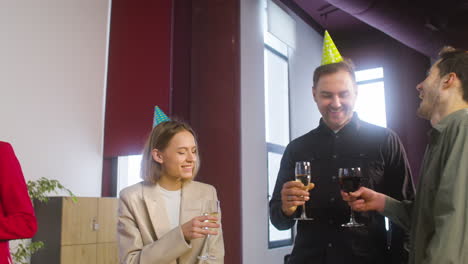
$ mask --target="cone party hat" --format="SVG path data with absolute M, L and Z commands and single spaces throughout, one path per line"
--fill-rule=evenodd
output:
M 329 31 L 325 31 L 323 46 L 322 54 L 322 58 L 321 65 L 324 65 L 338 62 L 343 61 L 343 59 L 340 54 L 333 41 L 328 32 Z
M 160 106 L 155 106 L 154 113 L 153 127 L 157 126 L 160 123 L 167 121 L 171 120 L 170 119 L 159 107 Z

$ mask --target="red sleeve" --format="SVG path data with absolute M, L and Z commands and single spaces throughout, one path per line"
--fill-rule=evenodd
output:
M 20 165 L 10 144 L 4 142 L 0 142 L 0 240 L 7 240 L 25 238 L 29 238 L 33 236 L 37 230 L 37 224 L 32 204 L 27 191 L 27 187 L 22 172 Z

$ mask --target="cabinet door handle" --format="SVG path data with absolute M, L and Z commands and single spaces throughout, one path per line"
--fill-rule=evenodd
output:
M 94 231 L 98 231 L 99 229 L 99 224 L 96 219 L 97 218 L 93 218 L 92 225 L 92 230 Z

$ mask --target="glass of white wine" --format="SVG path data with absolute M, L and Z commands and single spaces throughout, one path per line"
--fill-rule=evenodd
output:
M 303 183 L 305 190 L 307 190 L 311 180 L 311 171 L 310 162 L 308 161 L 297 161 L 295 165 L 295 180 L 300 182 Z M 307 217 L 306 211 L 306 207 L 305 202 L 302 206 L 302 210 L 301 215 L 299 218 L 295 218 L 295 220 L 313 220 L 313 218 L 311 218 Z
M 220 207 L 220 203 L 219 200 L 204 200 L 202 204 L 202 215 L 205 216 L 214 216 L 219 218 Z M 205 240 L 204 245 L 206 245 L 202 248 L 206 248 L 202 255 L 198 256 L 199 261 L 200 260 L 215 260 L 217 256 L 215 256 L 210 253 L 210 243 L 209 241 L 211 236 L 212 235 L 208 234 Z M 216 223 L 216 221 L 211 220 L 207 220 L 204 222 L 209 222 Z M 209 229 L 208 227 L 204 227 L 204 229 Z

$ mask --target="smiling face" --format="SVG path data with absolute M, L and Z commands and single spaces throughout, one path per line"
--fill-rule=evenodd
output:
M 350 74 L 343 70 L 336 71 L 338 72 L 322 75 L 313 89 L 313 96 L 315 101 L 322 116 L 323 120 L 328 127 L 333 130 L 338 130 L 345 126 L 350 121 L 352 117 L 357 94 L 357 88 L 353 82 Z
M 428 73 L 426 78 L 420 83 L 415 87 L 419 91 L 419 96 L 421 100 L 417 113 L 419 116 L 425 119 L 430 120 L 433 114 L 435 109 L 439 104 L 440 100 L 439 87 L 441 84 L 441 79 L 439 75 L 439 70 L 437 66 L 437 61 L 431 68 Z
M 174 135 L 165 149 L 161 151 L 156 149 L 152 151 L 153 160 L 161 164 L 161 179 L 165 178 L 165 180 L 175 181 L 182 180 L 189 180 L 193 178 L 196 168 L 198 156 L 197 151 L 197 147 L 194 136 L 188 131 L 184 130 Z

